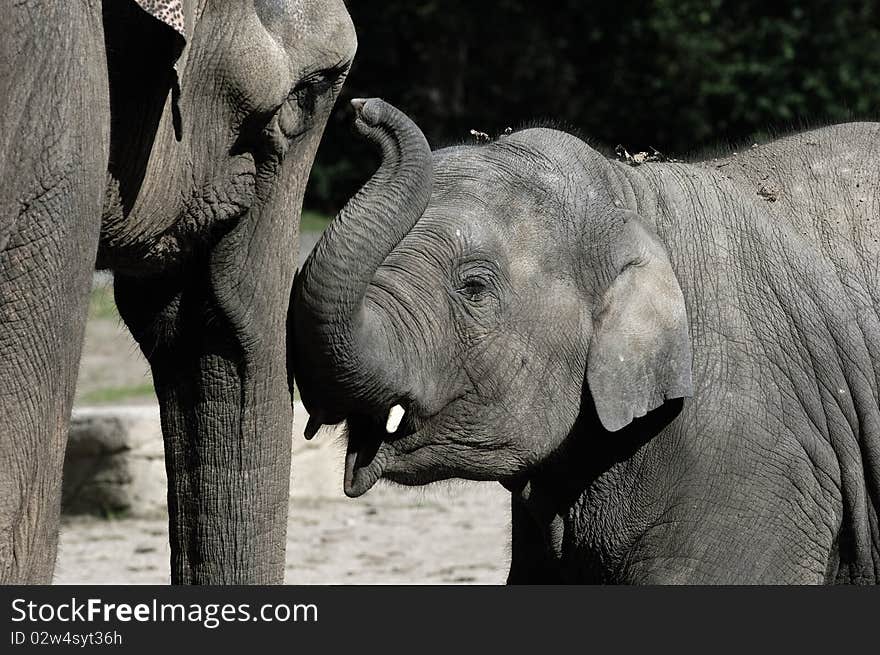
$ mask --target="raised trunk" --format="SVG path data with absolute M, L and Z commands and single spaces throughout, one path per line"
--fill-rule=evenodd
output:
M 381 149 L 382 163 L 372 178 L 345 206 L 327 229 L 296 280 L 293 294 L 294 368 L 304 402 L 315 420 L 322 423 L 336 423 L 345 417 L 348 403 L 356 397 L 382 387 L 382 373 L 365 361 L 364 353 L 376 346 L 369 314 L 364 304 L 365 294 L 376 270 L 391 251 L 412 228 L 427 207 L 432 187 L 432 160 L 429 146 L 419 128 L 399 110 L 378 99 L 352 101 L 357 113 L 356 126 L 360 133 Z

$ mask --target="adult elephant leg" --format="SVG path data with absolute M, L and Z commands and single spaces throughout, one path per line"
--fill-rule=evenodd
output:
M 0 583 L 50 583 L 56 556 L 60 506 L 61 473 L 98 238 L 109 144 L 109 108 L 100 1 L 13 3 L 0 14 L 0 63 L 4 71 L 0 85 L 0 202 Z

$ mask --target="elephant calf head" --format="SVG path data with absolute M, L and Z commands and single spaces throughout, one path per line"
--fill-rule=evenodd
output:
M 691 394 L 691 357 L 684 298 L 663 245 L 639 216 L 622 208 L 619 172 L 605 158 L 571 135 L 547 129 L 526 129 L 485 145 L 452 147 L 432 153 L 421 133 L 403 114 L 379 100 L 355 101 L 358 130 L 382 149 L 383 163 L 375 175 L 334 220 L 294 284 L 294 366 L 313 431 L 322 423 L 348 422 L 349 440 L 344 487 L 348 496 L 362 495 L 381 477 L 405 484 L 419 484 L 450 477 L 506 481 L 514 478 L 552 455 L 566 441 L 591 399 L 602 430 L 615 432 L 665 401 Z

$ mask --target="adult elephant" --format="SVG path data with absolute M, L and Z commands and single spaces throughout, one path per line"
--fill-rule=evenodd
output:
M 286 366 L 284 333 L 304 187 L 320 136 L 357 44 L 342 0 L 82 0 L 74 2 L 50 0 L 10 4 L 2 13 L 0 104 L 0 459 L 0 582 L 50 582 L 56 554 L 62 463 L 93 268 L 113 269 L 119 311 L 150 362 L 160 404 L 168 473 L 172 580 L 178 583 L 278 583 L 283 578 L 290 456 L 291 401 Z
M 329 226 L 294 286 L 295 369 L 305 405 L 316 422 L 349 422 L 344 490 L 357 497 L 382 477 L 407 485 L 454 477 L 501 481 L 514 496 L 511 582 L 878 583 L 880 576 L 880 123 L 852 123 L 794 135 L 723 158 L 693 163 L 657 162 L 634 167 L 607 158 L 570 134 L 548 129 L 525 129 L 485 145 L 459 146 L 431 153 L 417 126 L 381 100 L 359 102 L 358 128 L 383 149 L 384 161 L 376 175 Z

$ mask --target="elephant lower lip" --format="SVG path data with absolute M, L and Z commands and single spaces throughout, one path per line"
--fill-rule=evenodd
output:
M 381 476 L 384 468 L 382 457 L 378 456 L 382 443 L 380 440 L 358 438 L 350 434 L 348 441 L 348 447 L 345 460 L 343 490 L 346 495 L 351 498 L 359 497 L 372 488 Z
M 413 414 L 409 411 L 392 438 L 386 433 L 384 421 L 380 422 L 374 417 L 361 414 L 353 414 L 346 419 L 348 435 L 348 440 L 344 471 L 343 490 L 346 496 L 353 498 L 361 496 L 371 489 L 385 473 L 387 468 L 394 465 L 400 455 L 405 455 L 422 444 L 423 437 L 413 423 Z

